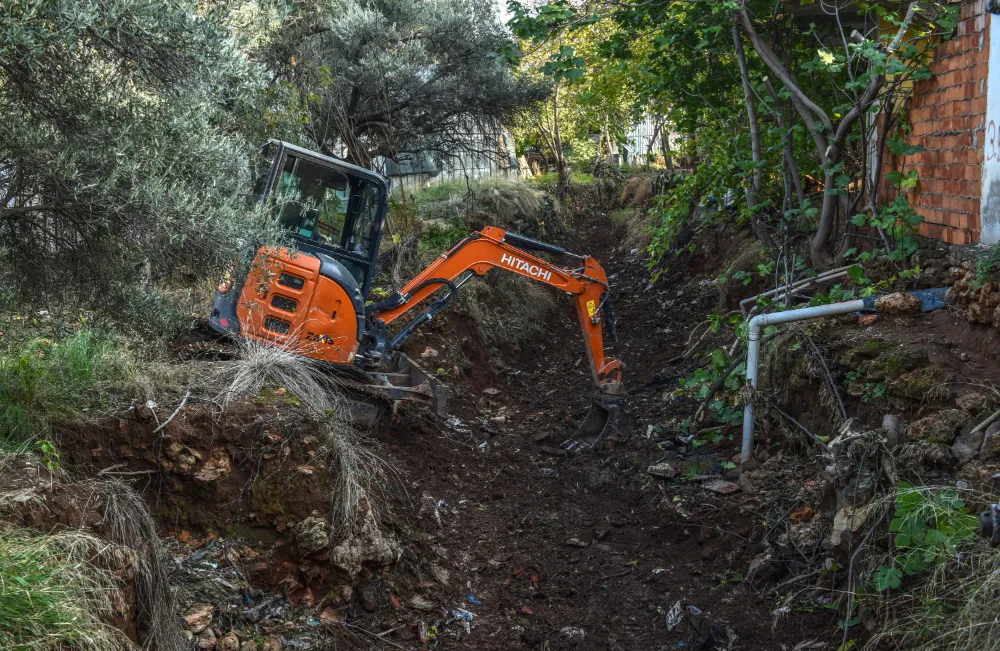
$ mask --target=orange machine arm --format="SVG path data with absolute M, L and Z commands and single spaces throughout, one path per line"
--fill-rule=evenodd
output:
M 601 309 L 603 295 L 609 291 L 606 274 L 597 261 L 588 256 L 579 256 L 580 264 L 578 268 L 559 267 L 505 241 L 506 231 L 495 227 L 485 227 L 454 246 L 412 280 L 400 291 L 402 303 L 379 313 L 376 318 L 388 324 L 405 314 L 443 286 L 439 283 L 427 282 L 436 279 L 453 280 L 463 273 L 470 270 L 481 277 L 494 267 L 511 271 L 554 287 L 574 296 L 579 321 L 584 334 L 593 380 L 599 389 L 608 393 L 620 393 L 623 370 L 622 362 L 604 356 L 602 318 L 606 311 Z

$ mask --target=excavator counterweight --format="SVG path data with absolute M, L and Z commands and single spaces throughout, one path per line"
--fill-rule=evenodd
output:
M 367 303 L 388 205 L 389 181 L 377 173 L 281 142 L 270 141 L 263 150 L 269 163 L 257 186 L 260 200 L 287 231 L 294 245 L 289 247 L 263 246 L 245 257 L 253 260 L 241 277 L 224 279 L 215 297 L 210 322 L 217 331 L 281 346 L 322 362 L 344 379 L 346 390 L 353 395 L 376 394 L 387 400 L 418 400 L 427 403 L 443 417 L 449 389 L 400 352 L 405 341 L 435 315 L 453 304 L 465 282 L 499 268 L 545 284 L 571 295 L 583 333 L 592 379 L 599 393 L 588 416 L 566 447 L 573 450 L 596 446 L 607 436 L 632 429 L 631 419 L 622 402 L 622 363 L 605 355 L 604 333 L 615 339 L 611 295 L 605 272 L 593 257 L 569 253 L 561 247 L 489 226 L 460 240 L 396 293 L 377 303 Z M 353 409 L 360 421 L 378 420 L 386 409 Z M 545 254 L 568 261 L 563 267 L 535 254 Z M 391 335 L 389 327 L 408 318 L 408 322 Z

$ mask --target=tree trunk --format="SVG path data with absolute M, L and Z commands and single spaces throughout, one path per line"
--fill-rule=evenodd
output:
M 734 24 L 732 31 L 738 64 L 741 76 L 750 128 L 752 155 L 755 166 L 750 185 L 744 184 L 747 202 L 750 212 L 751 227 L 754 233 L 766 248 L 773 248 L 773 242 L 757 211 L 762 184 L 762 145 L 759 121 L 741 34 L 738 26 Z
M 561 139 L 559 123 L 559 111 L 558 102 L 559 88 L 557 84 L 556 91 L 553 96 L 553 139 L 554 151 L 556 159 L 558 186 L 557 184 L 557 194 L 560 201 L 564 200 L 568 194 L 569 184 L 568 171 L 566 167 L 563 151 L 563 145 Z

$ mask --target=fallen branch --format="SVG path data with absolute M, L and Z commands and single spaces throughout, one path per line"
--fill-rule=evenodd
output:
M 158 426 L 152 433 L 155 434 L 159 432 L 165 428 L 183 409 L 191 395 L 189 390 L 184 396 L 181 402 L 169 418 Z
M 773 409 L 786 418 L 805 433 L 813 440 L 820 445 L 827 451 L 830 447 L 822 439 L 810 432 L 807 428 L 792 417 L 778 408 L 772 405 Z
M 740 356 L 735 359 L 715 384 L 710 391 L 702 401 L 699 406 L 692 422 L 698 422 L 704 409 L 715 394 L 722 386 L 735 369 L 746 359 L 747 352 L 743 352 Z
M 801 575 L 795 576 L 769 589 L 765 594 L 766 597 L 777 593 L 781 589 L 787 586 L 805 579 L 810 578 L 819 574 L 823 571 L 822 567 L 811 572 Z
M 805 330 L 800 328 L 800 330 L 806 338 L 820 362 L 825 372 L 829 385 L 837 400 L 841 415 L 842 422 L 846 423 L 848 419 L 845 407 L 835 382 L 822 354 L 810 336 Z
M 695 326 L 689 335 L 687 343 L 688 348 L 685 352 L 667 362 L 668 365 L 676 363 L 685 359 L 692 353 L 694 352 L 711 330 L 711 322 L 706 320 Z M 702 325 L 706 325 L 708 326 L 695 343 L 691 346 L 691 341 L 698 329 Z
M 1000 418 L 1000 409 L 991 415 L 974 428 L 969 434 L 975 434 L 981 431 L 985 431 L 986 429 Z M 982 454 L 983 451 L 987 442 L 987 439 L 984 433 L 984 437 L 980 447 L 979 453 Z

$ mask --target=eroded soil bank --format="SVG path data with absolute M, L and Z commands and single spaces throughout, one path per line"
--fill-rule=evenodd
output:
M 708 314 L 734 307 L 744 295 L 732 290 L 723 294 L 710 282 L 742 242 L 722 234 L 696 258 L 681 260 L 654 285 L 639 255 L 618 241 L 609 219 L 598 211 L 574 229 L 584 236 L 563 244 L 601 259 L 614 286 L 619 342 L 610 352 L 626 362 L 626 381 L 638 424 L 634 436 L 608 441 L 603 450 L 569 457 L 558 448 L 587 410 L 591 390 L 582 342 L 567 300 L 539 336 L 520 346 L 487 346 L 460 312 L 441 319 L 411 344 L 411 355 L 440 370 L 454 390 L 447 422 L 413 406 L 401 407 L 390 425 L 369 434 L 369 444 L 385 462 L 371 498 L 378 508 L 362 539 L 346 546 L 328 526 L 337 466 L 315 424 L 278 393 L 223 412 L 215 404 L 193 400 L 162 429 L 176 405 L 140 406 L 100 422 L 64 432 L 65 466 L 78 475 L 127 481 L 143 494 L 168 545 L 176 604 L 199 648 L 475 648 L 712 649 L 838 648 L 837 590 L 850 557 L 850 533 L 835 531 L 845 486 L 824 475 L 809 441 L 773 412 L 763 412 L 758 458 L 749 467 L 737 467 L 738 424 L 723 425 L 707 443 L 699 446 L 675 424 L 694 414 L 700 401 L 673 391 L 697 363 L 683 358 L 691 329 Z M 1000 376 L 979 352 L 994 341 L 995 331 L 950 310 L 927 315 L 887 317 L 873 323 L 854 316 L 828 320 L 813 331 L 856 427 L 878 429 L 888 413 L 910 426 L 896 440 L 912 461 L 903 471 L 927 478 L 988 484 L 996 463 L 988 454 L 960 461 L 953 449 L 965 424 L 977 422 L 995 404 L 982 385 Z M 826 373 L 789 340 L 768 363 L 772 402 L 819 436 L 835 435 L 839 425 Z M 79 518 L 54 488 L 45 507 L 25 516 L 35 524 Z M 951 435 L 937 433 L 958 418 Z

